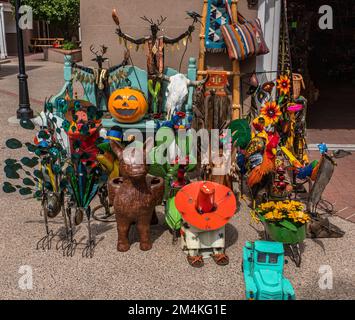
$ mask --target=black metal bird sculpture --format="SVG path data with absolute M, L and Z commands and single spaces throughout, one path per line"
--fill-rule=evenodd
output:
M 201 20 L 203 17 L 199 14 L 197 12 L 191 11 L 186 11 L 187 15 L 191 18 L 193 19 L 193 23 L 199 22 L 202 26 L 202 22 Z

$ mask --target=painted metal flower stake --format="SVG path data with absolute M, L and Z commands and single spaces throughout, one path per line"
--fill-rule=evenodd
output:
M 63 250 L 64 255 L 73 256 L 78 242 L 74 239 L 75 229 L 72 222 L 72 211 L 74 211 L 74 225 L 81 224 L 85 214 L 88 221 L 88 241 L 82 255 L 92 257 L 95 243 L 91 233 L 90 223 L 91 213 L 90 205 L 100 188 L 107 182 L 107 177 L 96 160 L 96 143 L 102 142 L 96 135 L 94 140 L 90 139 L 100 128 L 102 113 L 92 106 L 83 108 L 80 101 L 66 101 L 62 99 L 54 107 L 50 102 L 45 102 L 44 111 L 39 115 L 42 121 L 39 129 L 35 135 L 33 142 L 23 143 L 15 138 L 11 138 L 6 141 L 6 146 L 10 149 L 14 150 L 26 147 L 30 155 L 24 157 L 19 160 L 13 159 L 5 160 L 4 172 L 7 179 L 3 184 L 3 191 L 9 194 L 18 192 L 23 196 L 31 196 L 40 201 L 45 224 L 46 234 L 37 244 L 37 248 L 51 249 L 52 240 L 57 235 L 61 236 L 56 247 Z M 61 211 L 63 215 L 65 231 L 64 235 L 59 233 L 54 234 L 49 225 L 49 219 L 55 218 Z M 30 120 L 21 120 L 21 127 L 27 130 L 35 130 L 35 124 Z M 65 141 L 69 138 L 70 147 L 66 147 Z

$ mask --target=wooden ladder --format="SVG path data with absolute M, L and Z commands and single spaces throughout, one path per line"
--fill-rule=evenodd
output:
M 240 68 L 239 61 L 233 59 L 232 66 L 232 71 L 227 71 L 227 75 L 233 77 L 232 102 L 232 108 L 231 112 L 232 116 L 232 120 L 239 119 L 241 116 L 240 91 Z M 202 19 L 203 23 L 201 28 L 200 39 L 198 69 L 198 79 L 201 80 L 203 76 L 208 74 L 208 70 L 205 70 L 205 52 L 206 54 L 205 41 L 206 27 L 208 8 L 208 0 L 204 0 L 202 14 Z M 234 21 L 237 21 L 237 4 L 239 0 L 231 0 L 231 8 L 232 14 Z

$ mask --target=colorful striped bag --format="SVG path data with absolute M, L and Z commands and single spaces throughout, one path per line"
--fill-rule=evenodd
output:
M 238 15 L 238 21 L 234 22 L 231 12 L 229 1 L 225 1 L 226 6 L 229 13 L 232 24 L 228 24 L 221 26 L 221 29 L 228 52 L 230 59 L 235 59 L 241 61 L 245 60 L 250 57 L 267 54 L 269 51 L 263 35 L 263 33 L 259 19 L 255 19 L 250 21 L 246 20 L 239 12 Z

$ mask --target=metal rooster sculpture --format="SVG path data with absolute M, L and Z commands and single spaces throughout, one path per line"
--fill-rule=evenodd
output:
M 271 177 L 270 175 L 275 168 L 276 153 L 276 149 L 279 143 L 280 139 L 279 135 L 275 132 L 271 132 L 267 133 L 264 129 L 265 124 L 262 117 L 258 117 L 253 123 L 254 128 L 256 131 L 255 137 L 250 142 L 246 150 L 247 165 L 249 169 L 249 173 L 247 183 L 251 190 L 253 199 L 255 200 L 258 192 L 270 182 Z

